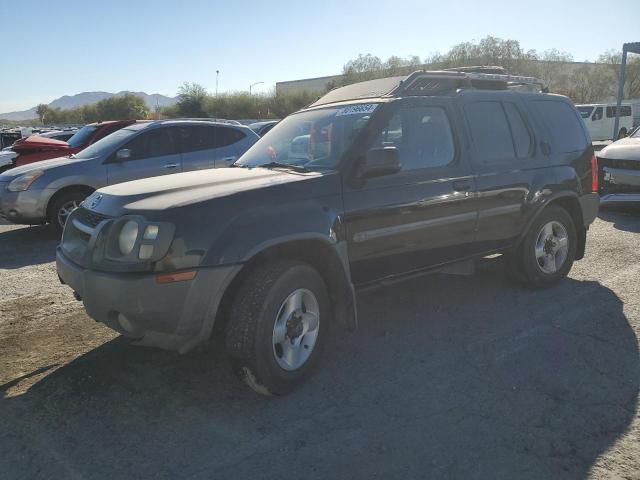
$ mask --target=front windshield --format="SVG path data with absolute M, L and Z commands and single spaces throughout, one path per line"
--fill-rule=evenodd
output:
M 97 127 L 95 126 L 85 126 L 76 132 L 67 142 L 71 147 L 76 148 L 81 148 L 87 144 L 91 135 L 96 131 Z
M 589 118 L 594 108 L 595 107 L 585 106 L 579 106 L 581 107 L 577 107 L 580 114 L 583 119 Z
M 126 129 L 121 129 L 99 140 L 86 148 L 74 156 L 74 158 L 83 159 L 93 158 L 109 154 L 113 151 L 120 145 L 136 134 L 137 130 L 131 130 L 124 128 Z
M 330 169 L 336 167 L 342 155 L 369 120 L 379 104 L 368 103 L 313 110 L 294 114 L 284 119 L 250 148 L 237 162 L 238 166 L 254 167 L 274 162 L 296 166 L 303 166 L 310 169 Z

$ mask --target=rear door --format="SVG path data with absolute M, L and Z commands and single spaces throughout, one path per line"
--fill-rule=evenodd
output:
M 411 103 L 399 102 L 391 109 L 382 129 L 365 149 L 394 145 L 398 150 L 403 169 L 396 174 L 370 179 L 361 184 L 346 182 L 344 188 L 345 220 L 352 277 L 355 284 L 363 284 L 386 277 L 417 271 L 466 256 L 474 235 L 477 213 L 473 197 L 474 185 L 468 161 L 456 134 L 459 123 L 450 103 L 445 99 L 413 99 Z
M 237 144 L 245 138 L 245 133 L 236 128 L 217 125 L 192 125 L 179 127 L 183 169 L 186 171 L 191 170 L 226 167 L 234 163 L 239 156 Z
M 542 152 L 535 149 L 534 131 L 526 115 L 526 111 L 518 95 L 499 94 L 476 92 L 461 98 L 462 108 L 471 138 L 471 158 L 476 177 L 478 220 L 478 230 L 473 248 L 475 254 L 497 250 L 513 243 L 524 227 L 526 221 L 525 214 L 526 201 L 529 197 L 537 167 L 543 166 L 545 162 Z
M 107 169 L 108 183 L 111 184 L 149 177 L 182 172 L 181 157 L 177 149 L 172 127 L 161 127 L 144 131 L 118 149 L 130 149 L 131 158 L 124 160 L 118 160 L 115 152 L 107 159 Z

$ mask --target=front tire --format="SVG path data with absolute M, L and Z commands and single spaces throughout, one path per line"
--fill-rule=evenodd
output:
M 51 227 L 58 235 L 62 234 L 66 221 L 70 213 L 77 208 L 88 195 L 87 193 L 79 191 L 72 191 L 63 194 L 56 198 L 54 200 L 49 207 L 47 220 Z
M 575 226 L 571 217 L 565 209 L 553 205 L 545 208 L 533 222 L 519 246 L 511 256 L 511 267 L 513 275 L 529 286 L 536 288 L 543 288 L 553 286 L 565 278 L 573 265 L 577 248 L 577 238 Z
M 330 302 L 325 283 L 319 273 L 307 264 L 293 261 L 279 261 L 260 266 L 250 273 L 238 290 L 230 309 L 225 342 L 227 351 L 233 361 L 237 374 L 256 392 L 267 395 L 286 395 L 304 381 L 316 364 L 325 342 L 330 321 Z

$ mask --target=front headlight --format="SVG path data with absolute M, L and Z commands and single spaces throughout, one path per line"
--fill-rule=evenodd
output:
M 168 222 L 150 222 L 140 215 L 127 215 L 108 221 L 103 225 L 96 238 L 92 255 L 92 261 L 97 265 L 108 262 L 108 269 L 120 268 L 124 271 L 135 270 L 134 264 L 139 264 L 140 268 L 148 268 L 149 262 L 156 262 L 165 256 L 174 238 L 175 226 Z
M 130 254 L 133 250 L 135 246 L 139 231 L 138 222 L 130 220 L 125 223 L 120 231 L 118 239 L 118 244 L 121 254 L 126 256 Z
M 45 173 L 41 170 L 34 170 L 18 177 L 11 181 L 7 186 L 7 190 L 13 192 L 18 192 L 25 191 L 40 177 Z

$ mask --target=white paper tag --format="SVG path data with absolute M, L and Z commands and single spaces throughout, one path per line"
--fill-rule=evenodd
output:
M 353 105 L 345 107 L 338 111 L 336 116 L 340 116 L 362 114 L 370 114 L 377 108 L 378 104 L 372 103 L 374 104 L 361 104 Z

